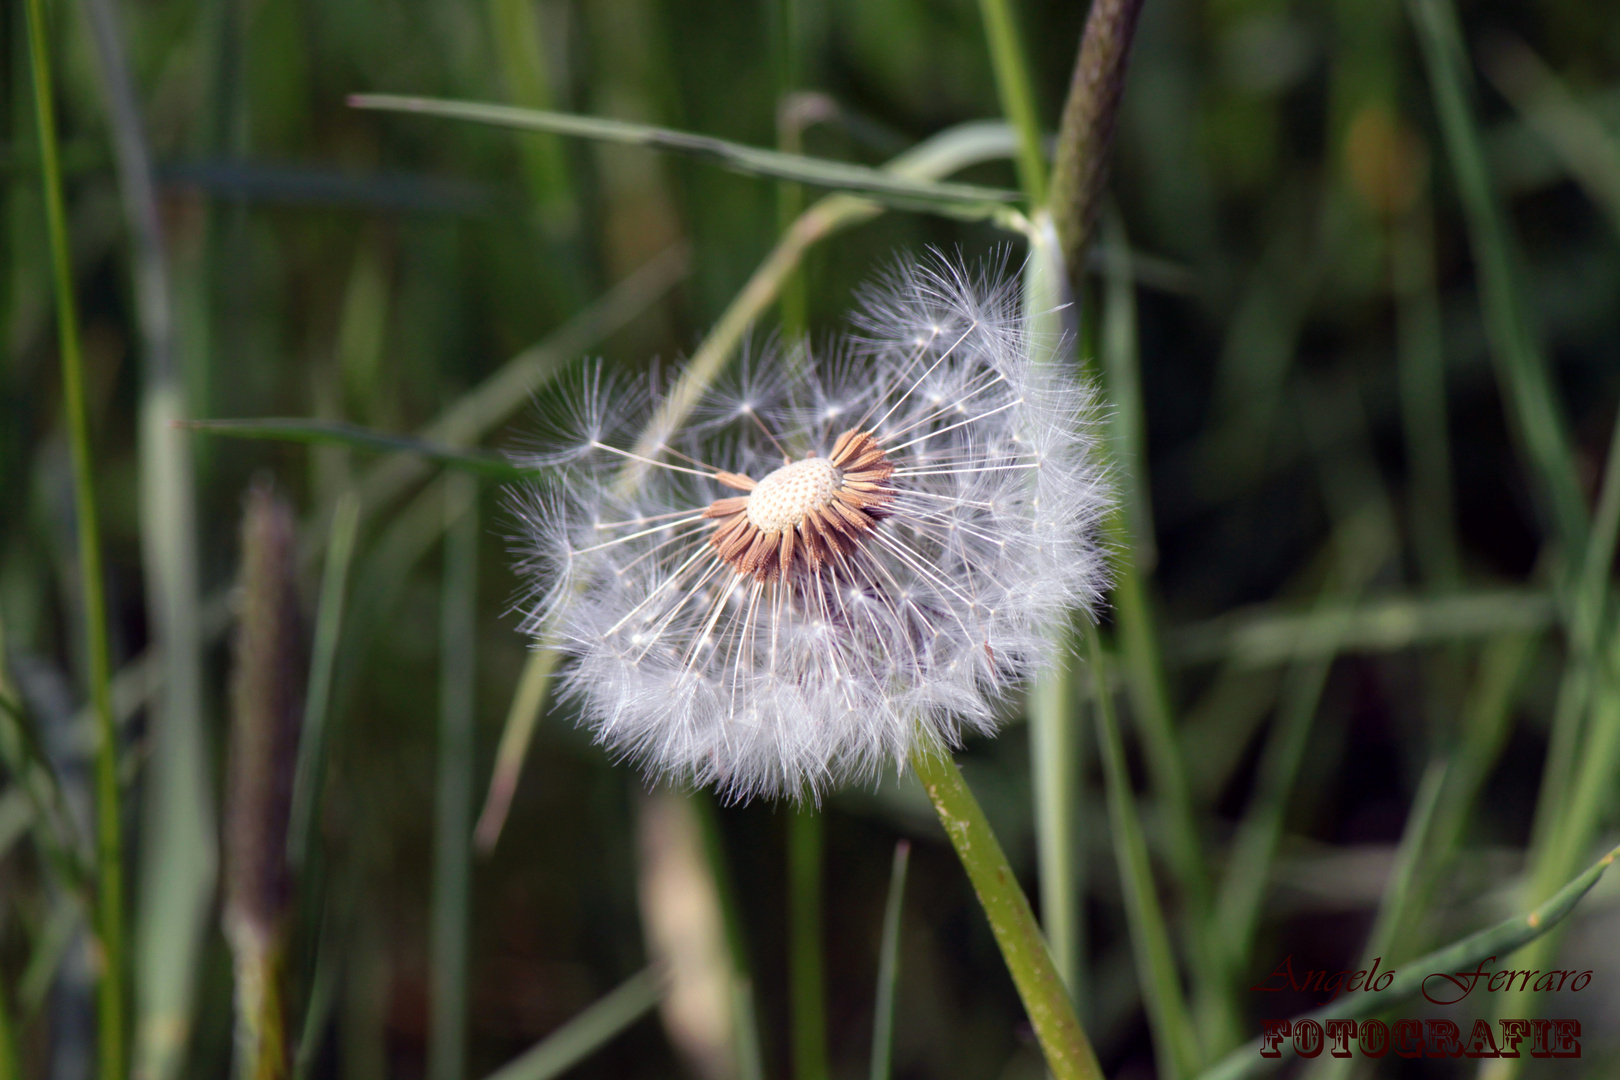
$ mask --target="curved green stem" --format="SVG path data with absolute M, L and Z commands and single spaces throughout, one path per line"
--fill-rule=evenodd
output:
M 912 764 L 969 876 L 1033 1026 L 1051 1074 L 1057 1080 L 1102 1080 L 1103 1075 L 1088 1039 L 1079 1022 L 1027 900 L 986 817 L 951 756 L 941 751 L 920 751 L 912 755 Z

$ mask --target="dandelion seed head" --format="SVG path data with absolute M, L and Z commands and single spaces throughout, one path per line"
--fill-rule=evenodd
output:
M 576 380 L 563 414 L 575 433 L 535 456 L 555 469 L 557 482 L 519 507 L 532 592 L 524 606 L 526 631 L 548 635 L 573 655 L 561 683 L 598 740 L 653 774 L 716 786 L 724 797 L 802 796 L 903 763 L 918 746 L 957 745 L 967 732 L 991 733 L 1008 692 L 1052 659 L 1052 629 L 1069 609 L 1096 605 L 1106 576 L 1095 533 L 1110 496 L 1097 460 L 1092 396 L 1053 342 L 1031 341 L 1022 329 L 1015 284 L 936 262 L 902 268 L 866 297 L 856 336 L 816 357 L 747 356 L 652 453 L 637 452 L 635 433 L 658 406 L 658 396 L 596 374 Z M 633 489 L 616 481 L 630 459 L 647 468 Z

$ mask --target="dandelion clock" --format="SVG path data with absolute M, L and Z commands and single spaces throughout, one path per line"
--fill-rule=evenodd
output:
M 901 268 L 866 296 L 856 335 L 820 356 L 770 356 L 746 362 L 731 383 L 711 390 L 679 430 L 658 430 L 662 403 L 654 385 L 616 382 L 594 367 L 581 374 L 537 457 L 556 479 L 521 504 L 534 587 L 524 628 L 572 654 L 562 684 L 598 741 L 657 776 L 713 785 L 726 797 L 801 796 L 905 762 L 915 750 L 958 744 L 966 731 L 993 732 L 1004 695 L 1053 658 L 1054 626 L 1069 609 L 1096 604 L 1105 574 L 1095 532 L 1109 499 L 1096 454 L 1092 396 L 1054 342 L 1032 341 L 1024 332 L 1014 285 L 938 263 Z

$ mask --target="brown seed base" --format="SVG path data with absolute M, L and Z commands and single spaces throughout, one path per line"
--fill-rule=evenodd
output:
M 887 483 L 895 468 L 871 434 L 851 428 L 838 438 L 828 459 L 839 469 L 843 480 L 826 505 L 811 509 L 797 525 L 783 530 L 762 531 L 748 520 L 746 495 L 717 499 L 702 515 L 719 521 L 709 542 L 738 575 L 751 575 L 761 583 L 800 573 L 815 573 L 838 556 L 854 554 L 866 534 L 874 530 L 897 493 Z M 739 491 L 752 491 L 757 481 L 737 474 L 720 473 L 720 482 Z

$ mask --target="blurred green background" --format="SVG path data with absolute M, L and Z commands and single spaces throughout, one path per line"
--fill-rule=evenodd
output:
M 123 732 L 138 1066 L 153 1080 L 224 1075 L 232 1066 L 232 970 L 211 866 L 227 791 L 231 601 L 248 487 L 270 482 L 300 519 L 297 585 L 310 641 L 339 497 L 359 490 L 359 521 L 331 674 L 308 854 L 293 885 L 284 976 L 287 1029 L 304 1076 L 364 1079 L 486 1076 L 641 969 L 651 957 L 650 842 L 663 804 L 553 709 L 541 721 L 497 845 L 471 860 L 464 1062 L 431 1064 L 435 894 L 437 770 L 444 768 L 442 682 L 471 687 L 470 807 L 480 808 L 529 645 L 514 630 L 523 587 L 507 551 L 519 527 L 497 483 L 478 485 L 473 529 L 445 520 L 467 488 L 364 449 L 178 434 L 142 449 L 142 416 L 317 418 L 416 433 L 518 356 L 529 373 L 483 421 L 430 436 L 521 452 L 530 400 L 566 362 L 590 355 L 635 371 L 693 350 L 814 192 L 651 151 L 347 107 L 348 94 L 386 92 L 562 108 L 875 165 L 953 124 L 1002 114 L 980 9 L 968 0 L 485 0 L 52 0 L 49 19 Z M 1227 866 L 1259 804 L 1277 815 L 1276 852 L 1258 861 L 1264 912 L 1232 971 L 1259 980 L 1290 952 L 1303 967 L 1356 967 L 1428 765 L 1458 748 L 1474 787 L 1444 801 L 1457 818 L 1392 953 L 1409 958 L 1528 905 L 1537 809 L 1620 721 L 1600 658 L 1563 766 L 1545 764 L 1573 665 L 1611 649 L 1610 558 L 1566 588 L 1585 555 L 1562 523 L 1594 513 L 1620 401 L 1620 7 L 1585 0 L 1460 3 L 1491 195 L 1507 208 L 1510 285 L 1527 315 L 1523 340 L 1550 387 L 1562 481 L 1548 483 L 1492 330 L 1492 294 L 1409 13 L 1396 0 L 1146 0 L 1120 117 L 1109 205 L 1082 299 L 1081 359 L 1131 358 L 1142 452 L 1121 467 L 1200 845 L 1210 865 Z M 23 4 L 0 5 L 0 342 L 0 602 L 5 670 L 88 833 L 88 736 L 72 502 Z M 1041 1057 L 967 881 L 919 792 L 889 777 L 879 789 L 835 792 L 820 808 L 826 1025 L 830 1076 L 866 1075 L 883 913 L 895 840 L 914 841 L 900 933 L 893 1070 L 896 1077 L 1038 1077 Z M 0 978 L 24 1076 L 76 1080 L 92 1068 L 92 959 L 79 910 L 41 856 L 14 767 L 0 790 Z M 765 1076 L 794 1076 L 789 960 L 791 808 L 696 801 L 670 828 L 699 827 L 690 869 L 725 865 Z M 1078 1004 L 1109 1076 L 1158 1076 L 1110 844 L 1101 773 L 1089 733 L 1076 741 L 1085 981 Z M 815 245 L 752 336 L 823 342 L 844 328 L 856 286 L 925 246 L 1020 265 L 1024 241 L 995 227 L 894 210 Z M 1538 1063 L 1549 1076 L 1610 1076 L 1620 1069 L 1620 892 L 1611 881 L 1590 898 L 1557 948 L 1593 985 L 1556 1003 L 1586 1026 L 1582 1062 Z M 1028 740 L 1018 706 L 1002 738 L 966 748 L 964 768 L 1033 897 L 1038 895 Z M 173 318 L 170 362 L 155 357 L 116 147 L 118 101 L 137 110 L 155 177 L 156 233 Z M 1084 6 L 1032 0 L 1015 6 L 1042 126 L 1055 130 L 1085 17 Z M 638 1021 L 576 1068 L 578 1076 L 735 1076 L 682 1041 L 667 1013 Z M 1163 795 L 1132 742 L 1147 831 L 1189 985 L 1198 982 Z M 193 698 L 163 697 L 177 670 L 147 651 L 164 627 L 198 644 Z M 1230 990 L 1242 1033 L 1310 1004 Z M 1590 808 L 1567 879 L 1617 830 L 1613 799 Z M 1388 1060 L 1381 1076 L 1463 1076 L 1460 1063 Z M 975 165 L 953 178 L 1016 188 L 1006 160 Z M 717 1005 L 727 1039 L 750 1021 L 733 996 Z M 1601 584 L 1585 638 L 1569 611 Z M 122 78 L 92 32 L 107 17 Z M 164 565 L 196 595 L 156 588 Z M 1298 732 L 1293 769 L 1273 735 Z M 182 735 L 157 739 L 163 708 Z

